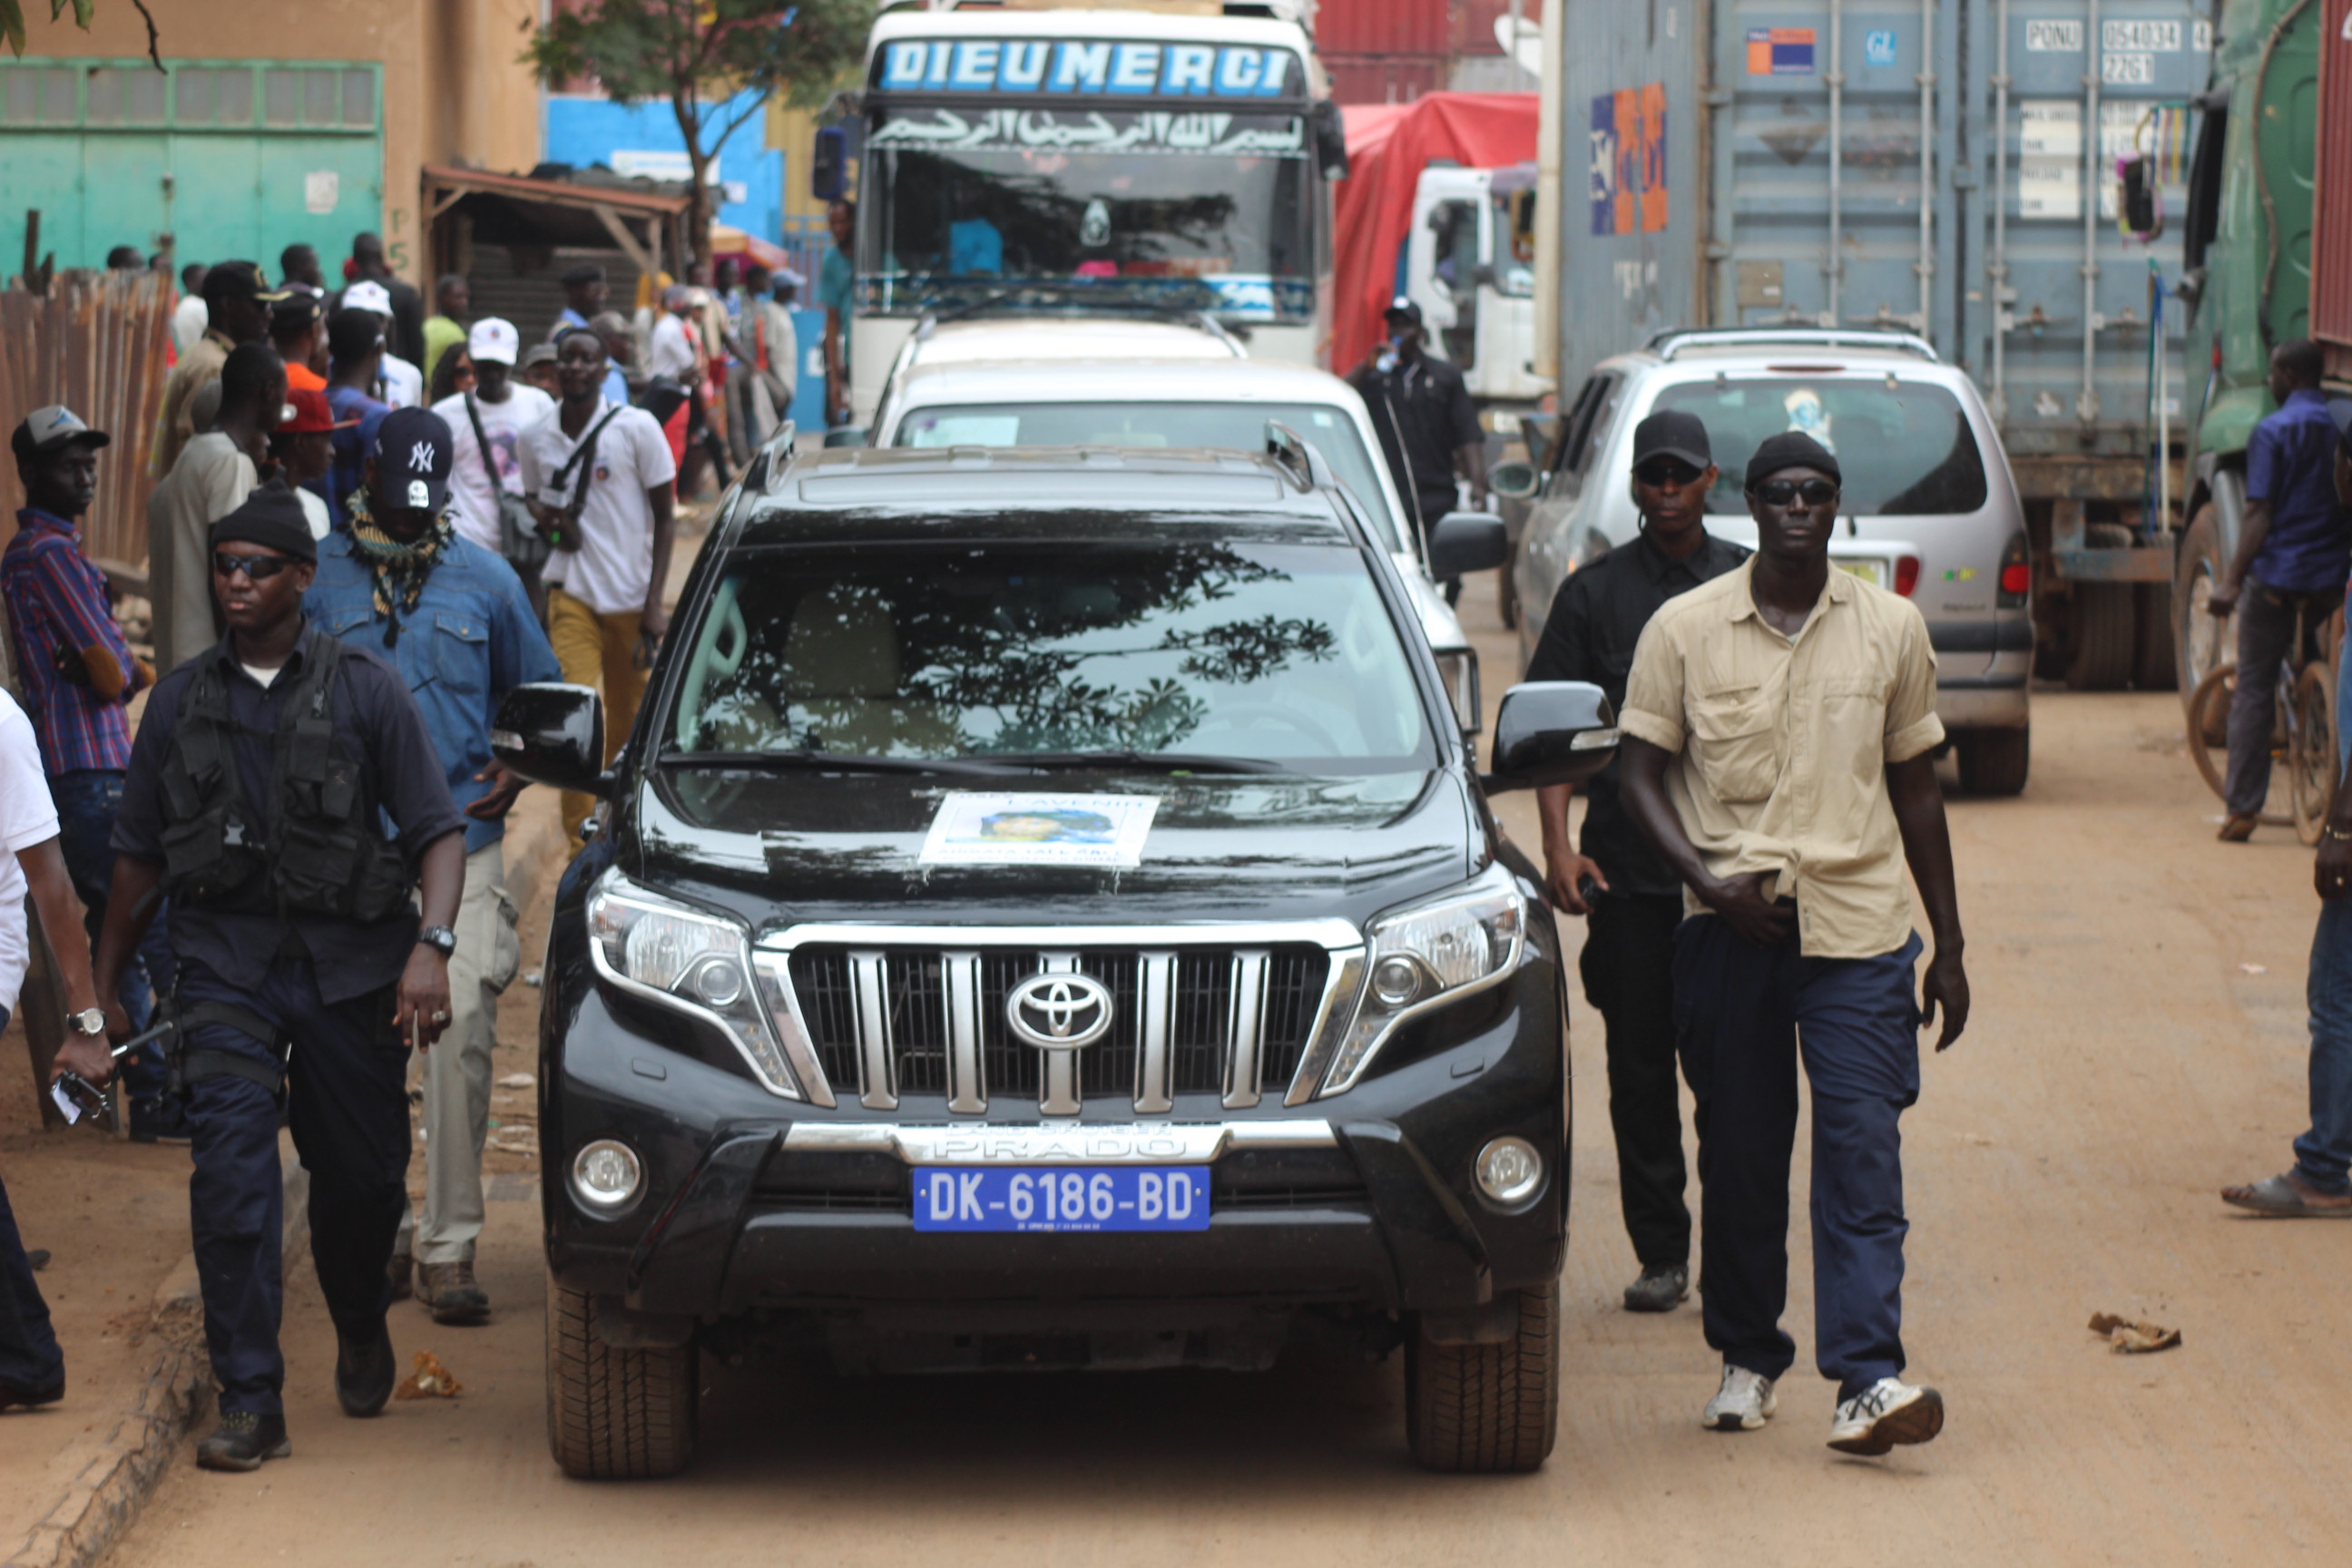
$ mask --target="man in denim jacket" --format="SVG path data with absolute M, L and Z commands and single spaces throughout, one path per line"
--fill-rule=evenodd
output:
M 519 951 L 515 906 L 504 886 L 501 842 L 506 815 L 525 784 L 495 762 L 488 741 L 492 719 L 508 690 L 523 683 L 562 679 L 559 666 L 515 573 L 500 557 L 456 533 L 447 509 L 454 438 L 446 422 L 426 409 L 403 409 L 383 419 L 364 465 L 364 483 L 352 497 L 347 525 L 325 540 L 304 612 L 331 635 L 392 660 L 408 683 L 467 823 L 466 879 L 450 968 L 452 1021 L 423 1065 L 427 1195 L 415 1253 L 417 1296 L 440 1322 L 478 1321 L 488 1313 L 488 1300 L 473 1278 L 473 1256 L 484 1217 L 480 1164 L 486 1132 L 498 997 L 515 973 Z M 405 1248 L 394 1251 L 395 1290 L 406 1283 Z

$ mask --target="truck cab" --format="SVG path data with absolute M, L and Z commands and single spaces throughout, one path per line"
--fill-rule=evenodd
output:
M 1552 387 L 1551 378 L 1536 373 L 1534 165 L 1484 170 L 1433 163 L 1422 171 L 1416 184 L 1412 228 L 1401 260 L 1401 292 L 1421 308 L 1428 331 L 1427 350 L 1461 369 L 1469 392 L 1481 404 L 1532 405 Z

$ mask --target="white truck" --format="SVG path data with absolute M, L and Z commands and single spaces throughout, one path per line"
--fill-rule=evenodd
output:
M 1416 182 L 1412 223 L 1402 256 L 1401 291 L 1422 309 L 1430 351 L 1459 367 L 1474 400 L 1507 416 L 1496 422 L 1500 435 L 1517 427 L 1510 415 L 1531 409 L 1553 386 L 1552 378 L 1537 371 L 1535 164 L 1486 170 L 1434 163 L 1423 168 Z

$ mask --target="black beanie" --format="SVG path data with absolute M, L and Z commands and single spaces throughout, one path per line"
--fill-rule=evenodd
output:
M 1797 467 L 1813 468 L 1842 485 L 1842 474 L 1836 457 L 1811 437 L 1798 431 L 1785 431 L 1774 435 L 1760 443 L 1745 469 L 1744 486 L 1751 488 L 1782 469 Z
M 256 543 L 305 563 L 316 563 L 317 548 L 305 510 L 296 494 L 278 479 L 251 492 L 245 502 L 213 524 L 210 536 L 214 546 L 231 542 Z

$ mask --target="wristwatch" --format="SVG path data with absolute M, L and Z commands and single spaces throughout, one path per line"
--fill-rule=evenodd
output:
M 445 926 L 426 926 L 418 931 L 417 942 L 432 947 L 446 958 L 453 954 L 457 942 L 457 935 L 452 929 Z
M 102 1037 L 106 1031 L 105 1015 L 100 1008 L 92 1007 L 69 1015 L 68 1021 L 78 1035 L 92 1038 Z

